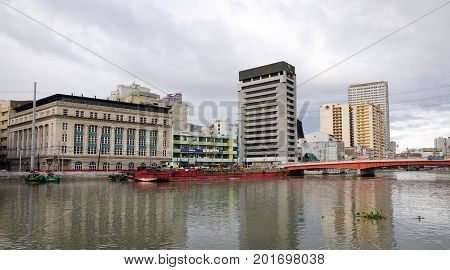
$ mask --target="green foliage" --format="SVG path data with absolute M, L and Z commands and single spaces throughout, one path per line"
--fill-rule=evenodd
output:
M 366 212 L 358 212 L 355 214 L 359 217 L 364 218 L 371 220 L 378 220 L 383 219 L 385 218 L 381 212 L 382 211 L 374 210 L 376 211 Z

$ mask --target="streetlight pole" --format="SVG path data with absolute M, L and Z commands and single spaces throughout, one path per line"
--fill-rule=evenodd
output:
M 35 132 L 36 124 L 36 90 L 37 84 L 38 83 L 34 82 L 34 93 L 33 97 L 32 124 L 32 133 L 31 152 L 31 159 L 30 170 L 33 171 L 34 171 L 35 160 L 36 142 L 36 130 Z

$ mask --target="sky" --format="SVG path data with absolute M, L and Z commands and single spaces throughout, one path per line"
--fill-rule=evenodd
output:
M 389 82 L 391 139 L 397 141 L 400 149 L 433 146 L 433 137 L 450 136 L 450 4 L 447 5 L 311 80 L 312 77 L 446 2 L 445 0 L 354 1 L 332 0 L 230 1 L 136 0 L 132 1 L 106 0 L 79 1 L 75 0 L 0 0 L 0 99 L 32 99 L 33 81 L 38 82 L 38 98 L 60 93 L 90 96 L 105 98 L 120 84 L 138 83 L 163 96 L 167 93 L 182 92 L 184 100 L 192 104 L 190 119 L 194 122 L 203 123 L 219 118 L 227 118 L 236 122 L 236 107 L 237 95 L 238 71 L 285 60 L 296 67 L 297 81 L 297 105 L 306 133 L 319 131 L 319 104 L 333 102 L 346 103 L 348 84 L 378 81 Z M 98 57 L 5 6 L 2 2 L 12 6 L 36 20 L 95 53 Z

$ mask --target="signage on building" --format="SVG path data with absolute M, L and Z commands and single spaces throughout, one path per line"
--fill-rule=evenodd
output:
M 186 153 L 203 153 L 203 149 L 199 149 L 193 148 L 194 149 L 185 148 L 181 148 L 181 152 Z

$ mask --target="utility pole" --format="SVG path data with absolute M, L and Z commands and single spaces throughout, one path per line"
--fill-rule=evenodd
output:
M 62 170 L 61 169 L 60 154 L 61 144 L 59 140 L 58 142 L 58 153 L 57 157 L 58 163 L 58 171 Z
M 34 171 L 35 161 L 36 141 L 36 130 L 35 132 L 36 124 L 36 90 L 37 84 L 38 83 L 34 82 L 34 88 L 33 103 L 32 126 L 32 133 L 31 152 L 31 159 L 30 170 L 33 171 Z
M 17 150 L 19 151 L 19 172 L 23 171 L 22 170 L 22 162 L 21 149 L 18 148 Z

